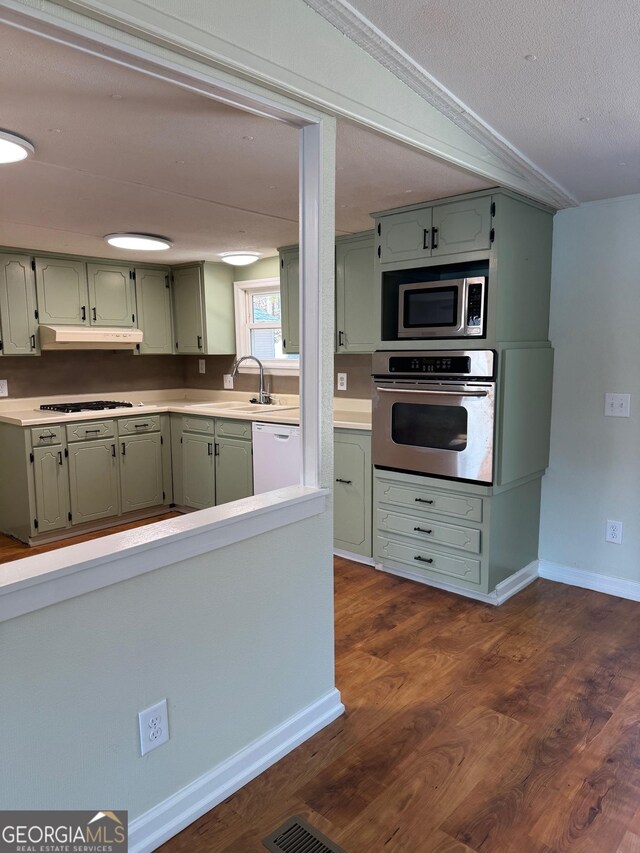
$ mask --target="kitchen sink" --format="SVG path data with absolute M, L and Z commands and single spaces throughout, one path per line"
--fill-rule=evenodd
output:
M 191 408 L 204 408 L 213 409 L 221 411 L 234 411 L 244 413 L 250 413 L 262 411 L 266 414 L 273 412 L 298 408 L 292 405 L 263 404 L 240 401 L 235 401 L 223 402 L 217 401 L 215 402 L 192 403 L 186 404 Z

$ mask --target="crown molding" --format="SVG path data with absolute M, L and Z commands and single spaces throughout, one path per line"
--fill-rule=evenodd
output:
M 458 127 L 483 146 L 503 164 L 527 180 L 532 195 L 558 208 L 577 206 L 579 201 L 540 169 L 440 83 L 380 30 L 345 0 L 304 0 L 315 11 Z

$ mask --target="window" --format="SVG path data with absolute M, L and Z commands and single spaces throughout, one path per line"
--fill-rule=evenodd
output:
M 237 357 L 253 355 L 272 371 L 281 370 L 288 372 L 299 372 L 299 354 L 284 354 L 282 344 L 280 288 L 279 279 L 274 278 L 234 283 L 236 331 L 236 347 Z M 251 369 L 247 363 L 241 367 Z

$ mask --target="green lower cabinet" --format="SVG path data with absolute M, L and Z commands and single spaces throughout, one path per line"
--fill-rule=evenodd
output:
M 120 476 L 121 510 L 124 513 L 162 504 L 164 500 L 163 485 L 162 447 L 161 434 L 159 432 L 132 436 L 120 441 Z
M 116 450 L 116 440 L 112 438 L 74 443 L 69 445 L 69 467 L 70 501 L 73 525 L 95 521 L 120 514 L 118 466 L 118 456 Z
M 37 528 L 37 533 L 41 534 L 69 527 L 69 484 L 67 462 L 62 445 L 50 447 L 42 447 L 33 449 L 33 463 Z
M 215 506 L 215 489 L 214 440 L 213 436 L 198 434 L 183 433 L 182 438 L 182 502 L 184 506 L 199 509 Z
M 334 437 L 334 548 L 368 557 L 372 556 L 371 514 L 372 500 L 371 465 L 371 433 L 345 430 L 335 430 Z
M 464 482 L 449 481 L 392 471 L 376 469 L 374 475 L 375 560 L 383 566 L 427 583 L 444 584 L 462 592 L 467 591 L 491 595 L 499 584 L 537 560 L 540 493 L 540 478 L 536 477 L 515 487 L 505 489 Z
M 221 504 L 251 496 L 253 492 L 252 448 L 251 441 L 230 439 L 217 439 L 216 443 L 215 466 L 216 506 Z

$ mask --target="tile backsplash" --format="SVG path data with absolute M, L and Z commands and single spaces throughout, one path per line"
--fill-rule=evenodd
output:
M 0 377 L 8 381 L 9 397 L 47 396 L 52 395 L 98 393 L 127 389 L 132 391 L 182 387 L 184 368 L 181 358 L 172 356 L 136 356 L 129 352 L 99 351 L 45 352 L 39 357 L 5 357 L 0 359 Z
M 223 390 L 223 375 L 232 372 L 234 356 L 204 356 L 206 374 L 199 374 L 198 356 L 136 356 L 129 352 L 87 351 L 45 352 L 39 357 L 0 357 L 0 378 L 8 380 L 9 397 L 54 396 L 69 394 L 105 393 L 127 389 L 133 391 L 187 387 L 191 388 Z M 334 392 L 336 396 L 370 399 L 371 395 L 371 355 L 336 355 L 334 372 L 347 372 L 347 392 L 335 392 L 336 383 L 334 378 Z M 266 379 L 273 394 L 297 394 L 299 389 L 298 377 L 274 376 L 267 371 Z M 241 374 L 234 378 L 234 391 L 257 392 L 259 378 L 254 374 Z

